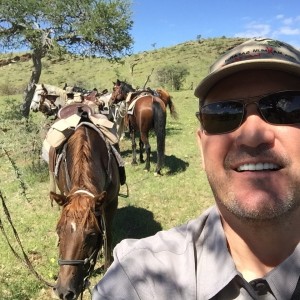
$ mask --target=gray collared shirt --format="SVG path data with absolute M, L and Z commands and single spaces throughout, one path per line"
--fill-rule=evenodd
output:
M 218 299 L 223 300 L 232 299 L 287 300 L 291 299 L 300 275 L 300 243 L 296 248 L 293 254 L 264 277 L 248 283 L 237 270 L 226 246 L 226 241 L 218 212 L 215 206 L 209 209 L 196 219 L 191 221 L 184 225 L 166 231 L 162 231 L 153 236 L 139 240 L 127 239 L 122 241 L 114 250 L 114 262 L 94 289 L 92 299 L 97 300 L 103 299 L 118 300 L 124 299 L 129 300 L 141 299 L 146 300 L 150 299 L 169 300 L 183 299 L 190 300 L 214 300 Z

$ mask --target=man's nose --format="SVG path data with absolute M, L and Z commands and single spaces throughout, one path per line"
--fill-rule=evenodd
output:
M 238 136 L 236 142 L 240 145 L 245 145 L 251 147 L 257 147 L 262 144 L 272 144 L 274 141 L 275 135 L 273 130 L 275 125 L 270 124 L 265 121 L 262 116 L 259 110 L 257 103 L 250 103 L 245 106 L 245 114 L 244 119 L 242 124 L 238 130 Z

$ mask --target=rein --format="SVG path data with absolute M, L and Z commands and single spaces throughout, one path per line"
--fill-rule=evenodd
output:
M 1 189 L 0 191 L 0 196 L 2 203 L 3 208 L 8 221 L 11 226 L 13 230 L 13 232 L 18 244 L 20 247 L 25 261 L 23 261 L 23 260 L 15 250 L 9 241 L 8 237 L 4 229 L 2 222 L 0 218 L 0 228 L 11 250 L 16 258 L 20 261 L 25 264 L 26 267 L 30 270 L 32 274 L 36 276 L 36 278 L 48 286 L 53 288 L 56 286 L 55 285 L 48 282 L 37 273 L 27 255 L 25 252 L 21 242 L 18 234 L 14 226 L 9 212 L 7 207 L 5 203 L 5 199 L 2 194 Z

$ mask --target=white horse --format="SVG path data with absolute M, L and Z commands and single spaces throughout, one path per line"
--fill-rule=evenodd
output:
M 62 107 L 66 104 L 67 98 L 67 94 L 65 90 L 56 86 L 51 85 L 47 84 L 36 84 L 36 87 L 34 95 L 30 106 L 30 110 L 34 112 L 42 111 L 46 114 L 50 115 L 51 111 L 53 107 L 58 108 Z M 41 109 L 41 104 L 44 104 L 44 110 Z M 47 102 L 44 102 L 46 98 Z M 52 103 L 52 107 L 51 106 Z

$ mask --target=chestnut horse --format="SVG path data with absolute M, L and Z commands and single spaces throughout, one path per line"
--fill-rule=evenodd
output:
M 57 283 L 54 289 L 60 299 L 76 299 L 84 291 L 89 277 L 94 268 L 99 250 L 104 247 L 105 269 L 111 264 L 112 221 L 118 205 L 118 195 L 120 187 L 120 181 L 118 165 L 110 144 L 105 139 L 102 133 L 90 123 L 87 117 L 82 116 L 83 121 L 76 127 L 74 132 L 62 148 L 62 157 L 58 166 L 57 179 L 57 185 L 61 194 L 50 192 L 50 198 L 58 203 L 63 208 L 57 226 L 57 232 L 59 239 L 59 261 L 60 268 Z
M 126 99 L 129 93 L 136 92 L 134 88 L 128 83 L 118 80 L 114 85 L 111 100 L 113 104 L 115 104 L 121 101 L 125 100 L 129 106 L 137 99 L 134 106 L 132 114 L 127 113 L 132 146 L 132 164 L 137 164 L 136 155 L 136 141 L 135 143 L 136 132 L 140 133 L 139 141 L 140 155 L 140 162 L 144 163 L 143 154 L 144 148 L 146 153 L 146 159 L 145 170 L 150 171 L 150 159 L 151 147 L 149 143 L 149 131 L 153 128 L 156 135 L 157 145 L 157 163 L 155 173 L 155 175 L 161 175 L 161 170 L 164 164 L 166 127 L 166 107 L 164 103 L 161 99 L 146 92 L 144 95 L 140 94 L 127 101 Z
M 178 119 L 178 114 L 176 110 L 175 106 L 172 100 L 172 97 L 169 93 L 169 92 L 164 89 L 160 88 L 158 88 L 154 90 L 159 96 L 160 99 L 165 103 L 166 107 L 169 107 L 170 113 L 172 118 L 176 120 Z

